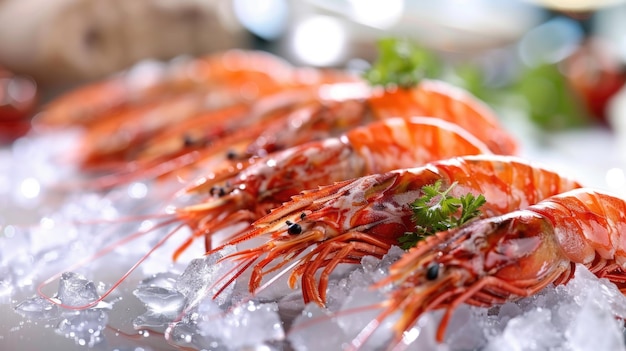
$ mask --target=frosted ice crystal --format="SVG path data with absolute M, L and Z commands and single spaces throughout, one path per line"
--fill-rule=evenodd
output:
M 226 349 L 235 350 L 262 344 L 266 342 L 284 339 L 284 332 L 278 312 L 277 303 L 266 303 L 260 304 L 253 301 L 248 301 L 233 307 L 224 312 L 220 311 L 211 300 L 204 300 L 198 308 L 199 319 L 198 324 L 198 333 L 211 343 L 223 344 Z
M 197 308 L 202 307 L 202 313 L 208 313 L 208 306 L 215 306 L 215 314 L 222 314 L 221 306 L 225 306 L 230 303 L 235 284 L 231 284 L 227 287 L 213 300 L 214 295 L 227 283 L 229 278 L 233 276 L 235 264 L 229 260 L 219 260 L 236 250 L 230 245 L 219 251 L 201 258 L 192 260 L 182 274 L 175 276 L 170 273 L 157 274 L 142 281 L 133 293 L 145 304 L 146 312 L 133 320 L 136 328 L 149 328 L 159 330 L 166 330 L 174 343 L 188 347 L 201 347 L 205 345 L 214 350 L 216 341 L 207 342 L 205 337 L 201 335 L 198 324 L 200 314 Z
M 288 336 L 293 347 L 297 350 L 338 349 L 348 344 L 379 314 L 382 308 L 374 306 L 384 298 L 382 292 L 370 288 L 371 284 L 386 275 L 389 265 L 397 260 L 404 251 L 394 246 L 382 260 L 369 256 L 363 257 L 361 267 L 350 271 L 346 276 L 330 281 L 328 291 L 328 302 L 329 310 L 320 310 L 315 304 L 308 304 L 300 316 L 295 319 L 293 327 Z M 379 347 L 392 336 L 389 332 L 390 318 L 368 338 L 366 349 L 370 347 Z M 321 339 L 319 335 L 325 335 Z
M 434 351 L 480 349 L 490 350 L 544 350 L 569 351 L 626 350 L 624 343 L 624 328 L 614 316 L 623 316 L 626 299 L 612 283 L 594 276 L 584 266 L 577 266 L 575 277 L 566 286 L 550 287 L 534 296 L 488 309 L 461 305 L 456 309 L 448 325 L 443 345 L 436 342 L 435 337 L 443 311 L 435 311 L 422 315 L 414 327 L 405 334 L 402 341 L 406 350 Z M 331 348 L 337 349 L 351 342 L 363 329 L 375 325 L 367 324 L 379 314 L 380 308 L 373 307 L 384 298 L 384 292 L 368 290 L 369 274 L 389 265 L 369 258 L 363 261 L 362 267 L 330 284 L 335 293 L 333 297 L 344 301 L 334 313 L 311 304 L 307 305 L 302 314 L 297 317 L 288 335 L 291 344 L 297 351 Z M 383 321 L 365 340 L 360 350 L 376 350 L 384 347 L 392 338 L 391 327 L 400 311 Z M 358 280 L 366 283 L 359 288 L 349 289 L 352 284 L 359 286 Z
M 598 302 L 602 301 L 600 296 L 589 296 L 583 303 L 574 320 L 566 327 L 565 334 L 567 342 L 575 351 L 620 350 L 626 350 L 624 344 L 623 323 L 616 321 L 608 308 L 598 308 Z
M 626 300 L 616 287 L 604 279 L 598 279 L 583 266 L 577 264 L 575 276 L 567 285 L 547 288 L 538 295 L 524 299 L 514 304 L 506 304 L 507 308 L 501 308 L 497 317 L 500 321 L 497 326 L 485 350 L 499 350 L 503 349 L 520 350 L 549 349 L 560 350 L 626 350 L 624 343 L 624 328 L 614 317 L 621 316 L 624 310 L 616 306 L 626 306 Z M 501 332 L 497 332 L 499 328 L 503 328 Z
M 382 312 L 382 308 L 378 304 L 384 299 L 384 295 L 378 290 L 374 290 L 362 287 L 353 290 L 351 294 L 347 297 L 337 315 L 337 323 L 344 333 L 352 339 L 356 337 L 362 330 L 371 327 L 370 322 L 374 320 Z M 365 344 L 369 348 L 376 348 L 381 347 L 388 341 L 391 336 L 389 328 L 397 316 L 391 316 L 391 318 L 386 319 L 381 326 L 377 326 L 368 337 Z
M 175 345 L 185 348 L 199 349 L 220 350 L 225 350 L 225 346 L 220 346 L 218 342 L 207 342 L 198 332 L 197 323 L 198 317 L 198 313 L 186 313 L 180 321 L 169 326 L 166 332 L 168 335 L 170 342 Z
M 137 289 L 132 293 L 144 303 L 147 311 L 133 320 L 133 323 L 136 328 L 148 328 L 160 330 L 164 330 L 166 326 L 180 315 L 184 307 L 186 300 L 184 296 L 176 290 L 155 286 L 145 286 Z
M 317 304 L 310 303 L 305 307 L 300 316 L 296 318 L 291 329 L 287 335 L 288 340 L 293 348 L 298 351 L 331 350 L 339 350 L 343 348 L 348 338 L 343 329 L 338 326 L 330 311 L 320 308 Z
M 402 255 L 405 251 L 394 245 L 385 256 L 381 260 L 371 256 L 366 256 L 361 260 L 362 265 L 360 269 L 353 269 L 344 277 L 330 281 L 327 296 L 327 305 L 330 310 L 334 310 L 341 306 L 346 297 L 355 289 L 360 288 L 369 288 L 375 282 L 383 278 L 387 273 L 388 267 Z
M 40 296 L 36 296 L 21 302 L 15 306 L 15 310 L 22 315 L 27 318 L 31 320 L 47 320 L 57 318 L 59 317 L 59 309 L 57 305 L 51 302 Z
M 56 324 L 55 333 L 74 340 L 77 345 L 92 347 L 103 340 L 101 333 L 108 321 L 108 314 L 100 308 L 95 308 L 78 310 L 61 308 L 56 304 L 40 296 L 35 296 L 20 303 L 15 307 L 15 311 L 32 321 L 44 320 Z M 65 305 L 78 307 L 86 305 L 99 298 L 95 284 L 91 281 L 76 273 L 64 273 L 60 279 L 56 299 Z
M 95 284 L 91 281 L 76 273 L 71 272 L 67 272 L 62 274 L 59 284 L 59 287 L 57 297 L 65 305 L 78 307 L 90 304 L 99 298 Z
M 186 297 L 189 305 L 194 306 L 201 300 L 206 297 L 215 295 L 234 275 L 233 269 L 237 264 L 231 260 L 218 261 L 222 258 L 236 251 L 234 246 L 228 246 L 219 251 L 199 259 L 192 260 L 188 266 L 178 279 L 176 283 L 176 290 Z M 219 304 L 223 304 L 230 300 L 230 295 L 234 288 L 234 284 L 230 284 L 215 300 Z
M 175 289 L 177 279 L 179 275 L 169 271 L 167 272 L 160 272 L 147 277 L 139 282 L 136 289 L 140 289 L 150 287 L 158 287 L 166 289 Z
M 174 290 L 158 287 L 144 287 L 146 288 L 134 290 L 134 295 L 138 297 L 148 308 L 158 312 L 169 313 L 180 310 L 183 307 L 185 298 L 182 294 Z
M 559 336 L 554 332 L 552 322 L 552 313 L 549 309 L 536 308 L 510 320 L 507 324 L 502 334 L 492 340 L 486 350 L 492 351 L 509 349 L 510 350 L 547 350 L 557 347 L 561 341 Z

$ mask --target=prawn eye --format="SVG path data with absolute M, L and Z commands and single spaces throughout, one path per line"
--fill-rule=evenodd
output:
M 185 147 L 189 147 L 194 145 L 194 141 L 192 137 L 190 135 L 186 134 L 183 137 L 183 142 Z
M 213 186 L 210 190 L 210 194 L 214 196 L 217 195 L 218 197 L 222 197 L 226 195 L 226 190 L 222 187 Z
M 234 150 L 228 150 L 226 156 L 228 160 L 232 160 L 236 159 L 238 155 L 237 154 Z
M 426 279 L 430 281 L 434 280 L 438 278 L 439 270 L 439 264 L 435 262 L 431 262 L 427 268 L 426 273 Z
M 292 235 L 296 235 L 301 233 L 302 232 L 302 228 L 299 224 L 290 222 L 291 221 L 286 221 L 288 228 L 287 232 Z

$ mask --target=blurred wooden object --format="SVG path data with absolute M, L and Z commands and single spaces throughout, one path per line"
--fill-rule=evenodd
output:
M 0 0 L 0 64 L 13 71 L 33 76 L 40 84 L 47 85 L 69 84 L 98 78 L 127 67 L 144 58 L 168 59 L 181 54 L 201 54 L 233 47 L 240 47 L 245 37 L 244 32 L 233 17 L 229 0 Z

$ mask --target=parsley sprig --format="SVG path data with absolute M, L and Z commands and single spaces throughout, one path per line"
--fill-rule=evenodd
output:
M 404 88 L 409 88 L 418 84 L 421 79 L 439 77 L 442 69 L 441 60 L 431 52 L 423 49 L 419 47 L 414 43 L 406 39 L 392 38 L 385 38 L 378 41 L 378 50 L 379 52 L 377 60 L 368 71 L 365 72 L 364 77 L 371 85 L 388 87 L 392 86 Z
M 439 179 L 434 184 L 425 186 L 422 189 L 423 195 L 417 199 L 410 205 L 413 211 L 412 220 L 414 222 L 416 230 L 413 232 L 407 232 L 399 239 L 399 243 L 402 248 L 409 249 L 425 238 L 438 232 L 443 231 L 460 226 L 481 214 L 480 208 L 486 201 L 483 195 L 474 196 L 470 193 L 461 196 L 457 198 L 450 195 L 450 191 L 458 184 L 455 182 L 446 189 L 442 190 L 442 183 Z

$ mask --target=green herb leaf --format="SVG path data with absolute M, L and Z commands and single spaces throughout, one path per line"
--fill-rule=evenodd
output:
M 482 194 L 477 197 L 470 193 L 468 193 L 460 198 L 462 211 L 461 216 L 457 220 L 457 227 L 460 226 L 474 218 L 480 216 L 481 212 L 479 208 L 486 203 L 486 200 Z
M 481 216 L 480 207 L 485 204 L 486 200 L 483 195 L 474 196 L 473 194 L 469 193 L 458 198 L 452 196 L 448 193 L 458 184 L 456 182 L 452 184 L 446 189 L 442 190 L 442 183 L 439 179 L 434 184 L 425 186 L 422 189 L 423 195 L 417 199 L 410 205 L 413 211 L 412 220 L 416 227 L 414 232 L 408 232 L 399 238 L 399 243 L 402 248 L 409 249 L 428 236 L 433 235 L 438 232 L 443 231 L 460 226 L 474 218 Z
M 372 86 L 380 85 L 387 87 L 391 87 L 395 86 L 405 88 L 409 88 L 418 84 L 421 79 L 428 78 L 438 77 L 442 68 L 441 60 L 429 51 L 423 49 L 406 39 L 390 38 L 385 38 L 378 41 L 379 56 L 377 60 L 369 70 L 364 75 L 365 79 L 369 81 Z

